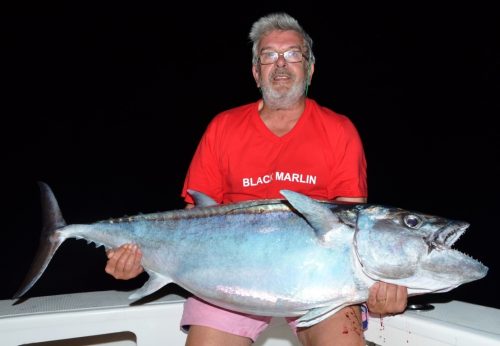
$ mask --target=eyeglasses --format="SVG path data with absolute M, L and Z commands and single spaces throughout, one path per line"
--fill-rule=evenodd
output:
M 301 51 L 297 50 L 289 50 L 282 53 L 279 53 L 275 51 L 270 51 L 262 52 L 259 57 L 259 61 L 261 65 L 267 65 L 275 63 L 278 60 L 279 56 L 283 56 L 286 62 L 291 63 L 296 63 L 301 62 L 304 57 L 308 61 L 308 57 L 304 55 Z

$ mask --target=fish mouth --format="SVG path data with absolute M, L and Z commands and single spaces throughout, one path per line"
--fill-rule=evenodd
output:
M 464 233 L 468 228 L 470 224 L 466 222 L 460 221 L 453 221 L 440 228 L 435 232 L 424 239 L 429 248 L 429 252 L 435 249 L 442 250 L 446 249 L 450 249 L 453 245 Z

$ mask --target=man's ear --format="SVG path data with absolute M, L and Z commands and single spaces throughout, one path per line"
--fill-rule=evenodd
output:
M 260 89 L 260 82 L 259 84 L 260 75 L 260 71 L 258 69 L 257 65 L 253 64 L 252 67 L 252 73 L 258 89 L 259 87 Z
M 307 69 L 306 74 L 307 86 L 309 86 L 311 84 L 312 76 L 314 72 L 314 64 L 309 64 L 308 68 Z

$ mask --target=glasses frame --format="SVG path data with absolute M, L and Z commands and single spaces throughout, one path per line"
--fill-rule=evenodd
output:
M 299 63 L 305 60 L 308 61 L 309 59 L 301 50 L 297 49 L 289 49 L 289 50 L 282 52 L 273 51 L 269 51 L 261 52 L 259 55 L 258 61 L 260 65 L 270 65 L 274 64 L 278 61 L 280 56 L 283 56 L 284 60 L 288 63 Z M 288 61 L 286 55 L 290 53 L 291 52 L 300 53 L 303 59 L 302 59 L 298 61 Z M 273 61 L 269 63 L 262 63 L 261 58 L 262 54 L 269 54 L 272 53 L 276 53 L 275 57 Z

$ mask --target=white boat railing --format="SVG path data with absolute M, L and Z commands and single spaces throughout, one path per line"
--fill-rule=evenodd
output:
M 184 345 L 186 335 L 179 329 L 179 325 L 184 297 L 174 294 L 165 295 L 146 302 L 131 305 L 128 299 L 129 292 L 109 291 L 100 291 L 29 298 L 25 300 L 0 300 L 0 345 L 5 346 L 23 345 L 52 346 L 129 346 L 136 345 L 141 346 Z M 457 301 L 433 304 L 435 308 L 429 311 L 408 311 L 403 314 L 384 318 L 370 317 L 369 327 L 365 334 L 367 345 L 399 346 L 403 345 L 424 346 L 461 345 L 500 345 L 500 309 L 491 308 Z M 297 342 L 283 319 L 277 317 L 254 345 L 259 346 L 300 346 Z

